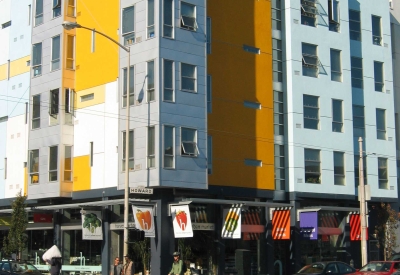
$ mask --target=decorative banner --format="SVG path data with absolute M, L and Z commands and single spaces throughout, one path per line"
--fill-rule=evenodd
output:
M 190 215 L 189 206 L 187 205 L 171 205 L 171 210 L 173 222 L 174 234 L 175 238 L 184 238 L 193 237 L 193 233 Z
M 260 236 L 265 230 L 265 226 L 261 225 L 260 216 L 260 212 L 259 210 L 251 209 L 252 210 L 242 211 L 242 218 L 241 231 L 243 234 L 243 240 L 258 240 Z
M 85 240 L 101 240 L 103 239 L 102 228 L 101 211 L 86 211 L 86 213 L 82 215 L 82 239 Z
M 360 215 L 358 214 L 353 214 L 351 215 L 350 216 L 350 240 L 353 241 L 360 241 L 361 239 L 361 224 Z M 368 240 L 368 227 L 366 230 L 366 240 Z
M 241 208 L 242 207 L 238 206 L 237 207 L 233 207 L 229 209 L 224 209 L 223 212 L 223 219 L 222 238 L 239 239 L 241 238 Z
M 135 221 L 135 225 L 136 229 L 143 230 L 145 233 L 145 237 L 155 237 L 154 217 L 153 212 L 153 207 L 151 206 L 138 206 L 132 205 L 133 214 Z
M 53 214 L 36 213 L 34 213 L 33 216 L 34 223 L 52 223 L 53 221 Z
M 273 239 L 280 240 L 286 240 L 290 239 L 290 210 L 274 210 L 272 216 L 273 214 L 272 221 L 272 233 Z
M 317 240 L 318 238 L 318 212 L 300 212 L 300 234 L 304 239 L 313 240 Z

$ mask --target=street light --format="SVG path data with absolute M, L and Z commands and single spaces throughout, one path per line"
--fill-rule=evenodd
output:
M 124 238 L 123 255 L 128 255 L 128 229 L 129 197 L 129 136 L 130 114 L 130 93 L 129 89 L 130 71 L 130 48 L 125 46 L 121 44 L 117 41 L 105 34 L 94 29 L 89 28 L 81 25 L 75 22 L 65 21 L 61 25 L 65 28 L 63 29 L 69 30 L 73 29 L 78 28 L 86 29 L 99 34 L 103 36 L 109 40 L 113 42 L 128 53 L 127 79 L 127 83 L 126 100 L 127 101 L 126 116 L 125 153 L 125 177 L 124 184 L 125 182 L 124 195 Z

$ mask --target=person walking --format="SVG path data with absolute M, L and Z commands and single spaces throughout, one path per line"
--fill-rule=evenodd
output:
M 174 260 L 171 270 L 168 274 L 169 275 L 183 275 L 185 272 L 183 262 L 184 261 L 180 260 L 180 252 L 174 252 L 173 254 Z
M 57 257 L 52 257 L 50 263 L 51 267 L 50 268 L 50 274 L 53 275 L 60 275 L 60 272 L 62 267 L 61 258 Z
M 134 275 L 135 273 L 135 268 L 134 263 L 131 259 L 131 257 L 128 253 L 127 255 L 124 255 L 125 261 L 125 263 L 123 269 L 123 275 Z
M 123 268 L 123 266 L 119 258 L 120 257 L 116 257 L 114 260 L 114 264 L 111 269 L 110 274 L 111 275 L 121 275 Z

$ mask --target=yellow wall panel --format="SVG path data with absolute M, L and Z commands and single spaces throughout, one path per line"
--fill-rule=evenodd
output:
M 24 170 L 24 196 L 28 196 L 28 180 L 27 167 L 25 167 Z
M 208 1 L 208 14 L 212 21 L 212 52 L 208 57 L 208 72 L 212 77 L 212 112 L 208 116 L 208 133 L 213 139 L 213 173 L 209 177 L 208 184 L 274 190 L 274 148 L 273 115 L 272 64 L 271 10 L 270 1 L 248 1 L 232 0 L 228 6 L 224 0 Z M 244 165 L 244 159 L 262 160 L 262 167 L 252 167 Z M 243 101 L 258 102 L 262 106 L 261 110 L 244 107 Z M 250 53 L 243 50 L 243 44 L 261 49 L 259 54 Z M 232 17 L 239 23 L 232 28 Z
M 76 109 L 78 109 L 87 107 L 103 103 L 105 102 L 105 85 L 100 85 L 102 86 L 99 86 L 84 90 L 77 93 Z M 92 94 L 93 92 L 94 98 L 94 99 L 82 102 L 81 99 L 82 96 Z
M 77 29 L 76 34 L 77 38 L 76 43 L 76 77 L 75 88 L 77 92 L 90 88 L 114 81 L 118 76 L 118 57 L 119 47 L 111 41 L 100 35 L 96 34 L 95 39 L 95 52 L 91 51 L 92 39 L 92 32 L 85 29 Z M 77 0 L 77 15 L 76 19 L 81 25 L 89 28 L 93 28 L 105 34 L 118 41 L 118 36 L 117 32 L 119 28 L 119 1 L 102 1 L 100 6 L 98 0 Z
M 91 176 L 90 157 L 87 155 L 83 156 L 75 157 L 73 163 L 73 172 L 74 176 L 73 183 L 73 191 L 77 191 L 90 190 L 91 186 Z
M 6 63 L 1 65 L 0 66 L 0 81 L 3 80 L 7 79 L 7 68 L 8 64 Z
M 29 56 L 25 56 L 25 57 L 12 61 L 10 65 L 10 77 L 11 77 L 25 73 L 30 71 L 30 66 L 27 66 L 27 61 L 28 61 L 32 58 Z

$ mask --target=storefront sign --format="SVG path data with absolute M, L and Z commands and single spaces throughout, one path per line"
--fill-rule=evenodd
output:
M 51 214 L 38 213 L 34 213 L 33 216 L 34 223 L 52 223 L 53 221 L 53 215 Z
M 86 211 L 86 213 L 82 215 L 82 239 L 85 240 L 103 240 L 102 227 L 101 211 Z
M 260 232 L 261 233 L 265 231 L 265 226 L 261 224 L 259 213 L 259 211 L 254 209 L 252 210 L 242 211 L 242 215 L 241 220 L 242 222 L 241 227 L 241 231 L 243 234 L 243 240 L 258 240 L 260 236 Z
M 290 210 L 275 210 L 274 212 L 273 210 L 272 225 L 272 233 L 273 239 L 280 240 L 285 240 L 290 239 Z
M 83 272 L 83 271 L 90 272 L 101 272 L 102 270 L 102 266 L 96 265 L 98 266 L 80 265 L 62 265 L 62 271 L 66 271 Z M 48 272 L 51 266 L 49 265 L 35 265 L 36 268 L 41 271 L 46 271 Z
M 124 223 L 122 222 L 120 223 L 111 223 L 110 226 L 110 230 L 123 230 L 124 228 Z M 134 222 L 129 222 L 128 224 L 128 228 L 131 229 L 137 228 L 136 227 Z
M 313 240 L 317 240 L 318 238 L 318 212 L 301 212 L 299 216 L 300 216 L 300 234 L 304 239 Z
M 132 205 L 133 214 L 135 221 L 135 227 L 140 230 L 143 230 L 145 233 L 145 237 L 155 237 L 154 217 L 153 212 L 153 207 L 149 206 L 138 206 Z
M 211 231 L 214 231 L 215 229 L 215 224 L 213 223 L 192 223 L 192 226 L 193 230 Z
M 175 238 L 182 238 L 193 237 L 193 233 L 190 215 L 189 206 L 187 205 L 173 205 L 172 204 L 171 209 L 173 224 Z
M 153 194 L 153 189 L 151 188 L 139 187 L 135 187 L 137 188 L 130 188 L 130 193 L 133 194 L 131 193 L 138 194 L 144 194 L 149 195 Z
M 242 207 L 238 206 L 237 207 L 233 207 L 229 209 L 224 209 L 223 212 L 223 222 L 222 235 L 221 233 L 222 238 L 236 239 L 240 239 L 241 237 L 241 208 Z
M 350 240 L 353 241 L 360 241 L 361 239 L 361 224 L 360 215 L 358 214 L 353 214 L 351 215 L 350 216 Z M 366 240 L 368 240 L 368 227 L 366 230 Z

